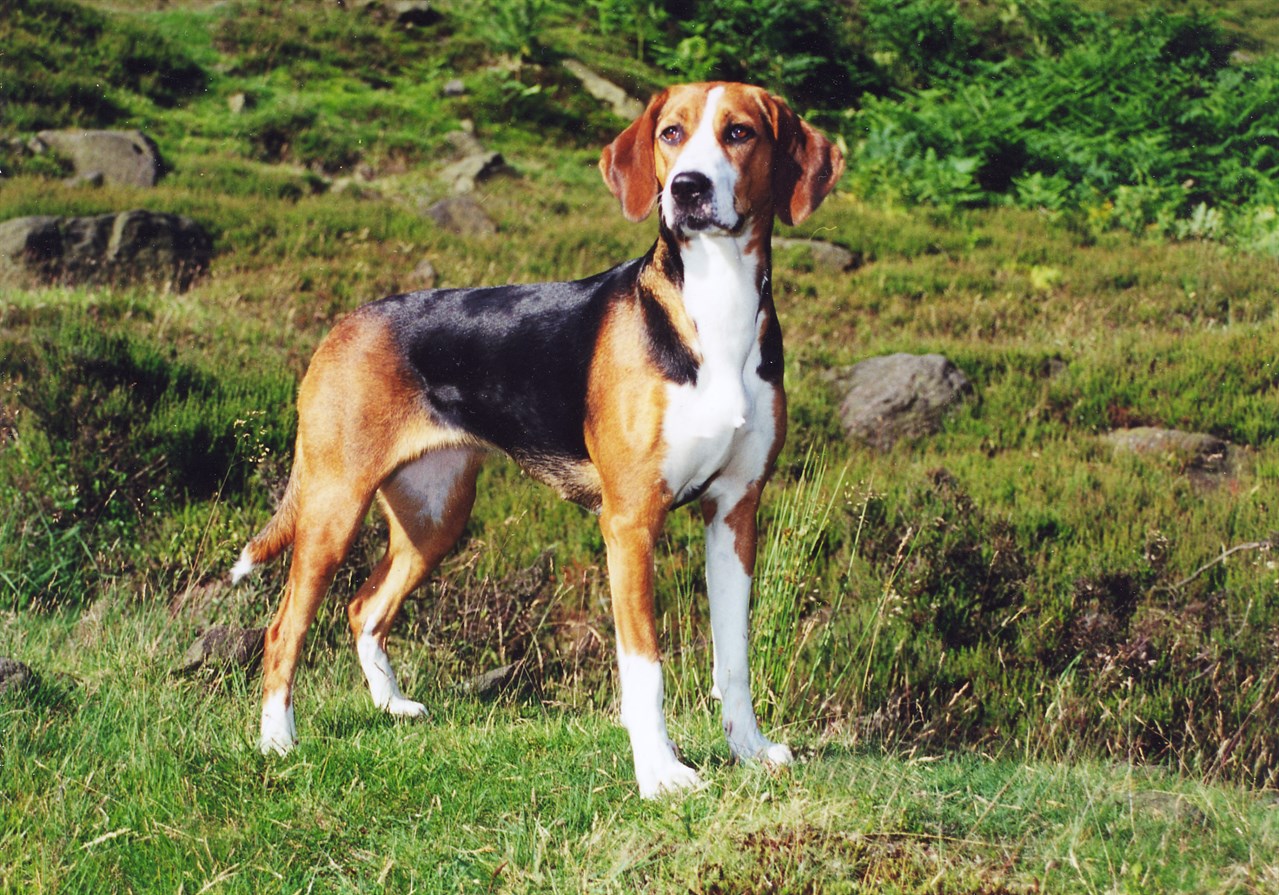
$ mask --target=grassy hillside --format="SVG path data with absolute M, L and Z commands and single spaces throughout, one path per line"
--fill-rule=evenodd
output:
M 2 138 L 54 126 L 140 127 L 156 140 L 170 170 L 154 191 L 64 185 L 60 163 L 0 140 L 0 218 L 149 208 L 192 215 L 215 234 L 214 268 L 192 291 L 59 288 L 0 292 L 0 636 L 0 653 L 29 662 L 43 679 L 35 691 L 0 698 L 0 891 L 81 890 L 108 878 L 137 890 L 455 888 L 603 890 L 798 891 L 1262 891 L 1276 884 L 1273 792 L 1279 772 L 1279 582 L 1274 549 L 1279 453 L 1279 269 L 1272 194 L 1246 190 L 1208 202 L 1185 184 L 1188 169 L 1235 172 L 1235 187 L 1274 170 L 1268 8 L 1229 3 L 1224 33 L 1195 19 L 1171 69 L 1133 59 L 1133 72 L 1177 71 L 1179 111 L 1213 124 L 1206 156 L 1150 143 L 1151 177 L 1107 167 L 1132 140 L 1062 127 L 1050 134 L 1095 182 L 1043 168 L 992 181 L 999 118 L 954 104 L 987 99 L 1000 115 L 1062 102 L 1117 53 L 1139 52 L 1126 19 L 1092 18 L 1092 31 L 1042 30 L 1077 9 L 1066 3 L 1003 5 L 869 2 L 852 6 L 821 35 L 840 66 L 795 52 L 813 36 L 789 20 L 761 29 L 747 2 L 706 4 L 719 18 L 675 23 L 652 4 L 449 3 L 440 22 L 407 28 L 350 4 L 11 2 L 0 16 Z M 428 258 L 445 286 L 583 277 L 649 248 L 655 227 L 625 223 L 595 170 L 599 148 L 627 123 L 585 94 L 560 62 L 579 57 L 641 96 L 674 77 L 747 71 L 789 96 L 849 148 L 846 184 L 794 236 L 831 240 L 861 259 L 854 271 L 828 271 L 802 246 L 777 252 L 775 287 L 786 336 L 791 435 L 767 503 L 754 649 L 763 713 L 808 759 L 781 778 L 729 766 L 711 715 L 700 519 L 673 515 L 659 557 L 659 604 L 675 729 L 712 788 L 657 807 L 633 799 L 622 731 L 613 723 L 612 632 L 597 524 L 496 458 L 483 471 L 478 509 L 456 554 L 407 608 L 391 645 L 410 693 L 433 709 L 426 724 L 397 725 L 376 717 L 360 691 L 338 595 L 313 627 L 301 680 L 300 753 L 280 762 L 252 751 L 257 681 L 238 672 L 198 682 L 168 676 L 193 634 L 208 624 L 264 624 L 281 589 L 282 564 L 235 591 L 223 581 L 242 544 L 266 519 L 287 475 L 293 430 L 292 393 L 316 343 L 339 316 L 366 300 L 417 286 L 413 268 Z M 874 354 L 944 352 L 976 386 L 940 434 L 878 454 L 842 439 L 831 373 Z M 478 238 L 448 234 L 420 212 L 450 189 L 439 178 L 464 120 L 511 168 L 475 193 L 499 232 Z M 1181 455 L 1116 455 L 1101 436 L 1140 424 L 1208 432 L 1236 444 L 1238 463 L 1223 477 L 1204 476 Z M 459 694 L 460 681 L 515 661 L 521 683 L 495 706 Z M 375 518 L 334 589 L 349 595 L 382 547 Z M 1165 83 L 1132 76 L 1127 104 L 1093 102 L 1132 112 Z M 1049 133 L 1024 117 L 1004 149 Z M 1220 55 L 1240 29 L 1253 36 L 1243 56 Z M 963 64 L 941 68 L 947 48 L 966 47 Z
M 263 759 L 253 745 L 255 685 L 238 673 L 206 681 L 175 680 L 166 674 L 175 621 L 118 605 L 28 631 L 15 643 L 12 624 L 0 629 L 0 650 L 20 645 L 30 661 L 57 666 L 30 705 L 3 704 L 4 750 L 0 781 L 0 892 L 145 892 L 384 891 L 813 893 L 873 892 L 1266 892 L 1279 881 L 1279 826 L 1272 795 L 1206 785 L 1162 770 L 1071 756 L 1071 762 L 1024 762 L 965 752 L 940 757 L 883 750 L 838 731 L 819 733 L 802 724 L 788 731 L 802 761 L 781 775 L 731 767 L 718 726 L 706 710 L 678 715 L 673 732 L 711 781 L 707 789 L 673 801 L 644 803 L 634 794 L 625 735 L 605 714 L 517 703 L 487 704 L 428 688 L 420 675 L 407 681 L 432 711 L 428 723 L 402 724 L 370 712 L 353 656 L 339 652 L 308 670 L 298 697 L 306 715 L 307 740 L 285 760 Z M 408 668 L 431 669 L 435 656 L 419 645 L 406 644 Z

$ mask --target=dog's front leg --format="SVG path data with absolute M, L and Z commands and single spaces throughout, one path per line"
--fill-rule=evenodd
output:
M 699 786 L 701 782 L 695 771 L 680 762 L 667 732 L 663 703 L 663 683 L 654 612 L 654 548 L 665 512 L 617 512 L 605 507 L 601 514 L 601 527 L 606 544 L 608 568 L 617 636 L 622 722 L 630 736 L 637 782 L 642 798 L 654 798 L 661 794 Z
M 722 701 L 722 725 L 732 753 L 739 760 L 787 764 L 793 760 L 788 746 L 770 741 L 759 730 L 751 693 L 748 656 L 749 646 L 748 615 L 756 551 L 757 529 L 756 516 L 763 483 L 757 482 L 743 488 L 733 488 L 729 482 L 716 482 L 720 487 L 701 501 L 706 524 L 706 568 L 715 660 L 714 667 L 715 688 Z

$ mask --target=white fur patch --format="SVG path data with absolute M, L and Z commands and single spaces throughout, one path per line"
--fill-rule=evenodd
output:
M 749 636 L 748 623 L 751 582 L 736 552 L 734 533 L 720 517 L 707 528 L 707 575 L 715 658 L 714 672 L 715 686 L 721 697 L 722 726 L 733 755 L 743 761 L 760 760 L 783 764 L 790 761 L 790 750 L 769 740 L 760 733 L 752 699 L 749 669 Z
M 426 708 L 420 703 L 406 699 L 400 690 L 388 655 L 371 633 L 365 632 L 357 639 L 357 653 L 375 705 L 391 714 L 409 717 L 418 717 L 426 714 Z
M 725 91 L 723 87 L 714 87 L 708 93 L 702 115 L 693 132 L 681 150 L 674 166 L 667 174 L 667 184 L 681 173 L 696 172 L 709 178 L 713 188 L 714 206 L 712 210 L 716 220 L 726 225 L 735 224 L 739 218 L 734 204 L 738 172 L 725 153 L 715 126 L 716 112 Z M 676 211 L 673 195 L 670 190 L 664 190 L 661 199 L 661 214 L 669 227 L 674 225 Z
M 668 448 L 663 465 L 664 477 L 673 494 L 680 495 L 708 480 L 724 466 L 745 431 L 756 427 L 755 418 L 765 386 L 756 373 L 760 362 L 759 331 L 759 297 L 756 280 L 757 259 L 745 251 L 745 238 L 695 235 L 681 253 L 685 266 L 684 305 L 696 327 L 694 348 L 702 355 L 695 384 L 667 384 L 667 403 L 663 423 L 663 436 Z M 766 425 L 771 429 L 771 406 Z
M 631 742 L 636 778 L 640 794 L 643 798 L 652 799 L 660 795 L 700 786 L 702 781 L 693 769 L 681 763 L 668 736 L 663 709 L 663 683 L 660 663 L 644 657 L 628 655 L 620 650 L 618 655 L 621 691 L 621 720 L 628 732 Z
M 284 690 L 264 697 L 261 721 L 261 732 L 259 742 L 259 749 L 264 755 L 273 752 L 284 756 L 295 746 L 297 741 L 293 707 Z
M 417 460 L 402 467 L 384 486 L 394 488 L 399 494 L 416 502 L 420 518 L 438 524 L 443 518 L 458 479 L 468 468 L 474 456 L 474 451 L 466 449 L 441 449 L 427 453 Z
M 232 586 L 237 584 L 254 569 L 255 565 L 250 556 L 249 548 L 246 546 L 242 551 L 238 560 L 233 566 L 230 572 Z

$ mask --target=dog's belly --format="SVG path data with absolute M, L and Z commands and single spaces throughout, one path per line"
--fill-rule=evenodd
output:
M 601 481 L 596 467 L 588 460 L 574 460 L 566 458 L 523 458 L 512 456 L 529 475 L 554 489 L 564 498 L 580 505 L 591 512 L 599 512 L 602 500 Z

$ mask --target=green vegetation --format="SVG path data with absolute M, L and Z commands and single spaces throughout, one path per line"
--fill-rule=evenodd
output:
M 634 792 L 624 732 L 603 714 L 517 703 L 488 705 L 428 686 L 433 651 L 405 640 L 406 668 L 425 672 L 407 682 L 432 711 L 428 723 L 404 724 L 371 712 L 350 651 L 327 655 L 304 678 L 298 699 L 307 717 L 308 739 L 286 759 L 263 759 L 253 745 L 255 686 L 239 672 L 200 681 L 169 678 L 164 669 L 175 638 L 190 632 L 186 621 L 119 605 L 29 626 L 16 642 L 11 623 L 0 629 L 0 652 L 20 648 L 32 662 L 57 668 L 29 699 L 0 701 L 5 750 L 0 777 L 0 892 L 95 891 L 256 893 L 305 891 L 842 892 L 1263 892 L 1276 885 L 1279 821 L 1269 796 L 1199 783 L 1160 770 L 1077 758 L 1068 764 L 1000 760 L 965 752 L 937 758 L 862 745 L 846 731 L 791 731 L 802 761 L 781 775 L 731 767 L 718 725 L 705 713 L 679 717 L 672 731 L 712 781 L 707 789 L 676 800 L 646 804 Z
M 1279 583 L 1274 546 L 1279 457 L 1279 331 L 1274 16 L 1263 6 L 1230 3 L 1220 28 L 1200 8 L 1111 16 L 1056 0 L 1017 4 L 866 0 L 812 32 L 817 5 L 719 0 L 681 18 L 650 2 L 455 2 L 436 24 L 405 26 L 351 4 L 169 3 L 153 11 L 0 0 L 1 217 L 91 213 L 146 206 L 196 217 L 216 238 L 212 274 L 181 296 L 142 288 L 13 290 L 0 294 L 0 519 L 0 650 L 41 673 L 34 691 L 0 697 L 0 891 L 354 889 L 814 891 L 1267 891 L 1279 880 L 1272 793 L 1279 778 Z M 612 632 L 597 524 L 496 458 L 483 471 L 478 509 L 456 554 L 407 608 L 392 645 L 406 691 L 432 709 L 427 723 L 405 726 L 376 715 L 362 691 L 341 606 L 382 546 L 369 525 L 312 632 L 301 680 L 298 754 L 265 761 L 252 748 L 257 682 L 239 671 L 191 681 L 168 675 L 197 629 L 209 624 L 263 624 L 282 586 L 283 562 L 233 591 L 225 571 L 278 498 L 290 461 L 293 389 L 315 345 L 336 318 L 365 300 L 414 286 L 413 267 L 429 257 L 443 286 L 581 277 L 648 248 L 654 227 L 625 223 L 594 169 L 599 147 L 625 124 L 584 93 L 560 60 L 580 57 L 639 95 L 682 76 L 750 76 L 783 93 L 847 145 L 846 183 L 799 232 L 851 248 L 863 261 L 852 273 L 826 271 L 801 247 L 777 251 L 775 287 L 787 339 L 791 435 L 766 502 L 754 646 L 762 715 L 808 759 L 785 775 L 729 767 L 711 704 L 700 519 L 686 511 L 671 517 L 659 561 L 659 599 L 675 734 L 712 787 L 658 806 L 635 800 L 623 732 L 612 723 Z M 946 353 L 976 386 L 940 434 L 878 454 L 843 443 L 829 371 L 887 351 Z M 169 170 L 154 191 L 62 185 L 60 163 L 20 149 L 36 127 L 139 126 L 158 142 Z M 434 175 L 452 158 L 448 134 L 466 120 L 515 170 L 478 188 L 498 236 L 452 236 L 418 212 L 448 190 Z M 1238 446 L 1238 469 L 1214 484 L 1173 456 L 1116 456 L 1099 435 L 1142 423 L 1210 432 Z M 472 675 L 515 662 L 518 686 L 494 705 L 458 693 Z

